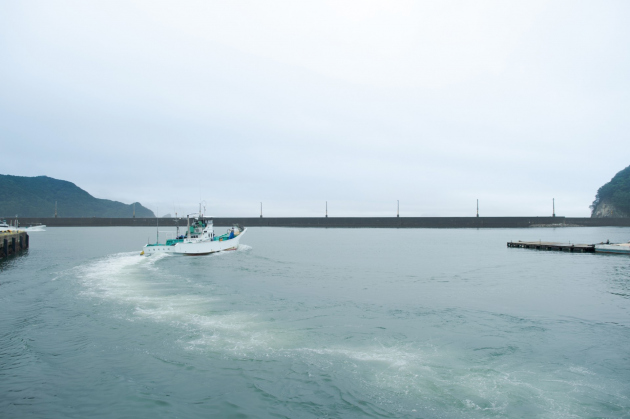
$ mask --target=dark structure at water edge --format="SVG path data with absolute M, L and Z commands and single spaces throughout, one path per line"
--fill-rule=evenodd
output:
M 29 245 L 29 237 L 26 232 L 14 231 L 8 232 L 0 232 L 0 259 L 5 258 L 9 256 L 14 255 L 24 250 L 28 249 Z
M 541 250 L 560 251 L 569 252 L 592 253 L 596 252 L 596 246 L 593 244 L 576 244 L 568 243 L 546 242 L 541 241 L 535 242 L 527 242 L 520 241 L 516 242 L 508 242 L 506 247 L 515 248 L 521 248 Z
M 614 226 L 630 227 L 630 218 L 573 218 L 557 216 L 558 217 L 326 217 L 271 217 L 267 218 L 255 217 L 214 217 L 214 226 L 230 226 L 237 224 L 248 227 L 290 227 L 313 228 L 514 228 L 537 227 L 591 227 Z M 50 227 L 80 227 L 137 226 L 141 227 L 156 226 L 157 222 L 161 226 L 186 226 L 186 218 L 34 218 L 20 218 L 20 225 L 32 225 L 40 223 Z

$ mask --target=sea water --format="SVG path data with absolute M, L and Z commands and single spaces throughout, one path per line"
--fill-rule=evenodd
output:
M 155 240 L 155 228 L 53 228 L 30 234 L 30 251 L 0 263 L 0 418 L 80 418 L 303 417 L 360 418 L 571 418 L 630 417 L 630 256 L 583 254 L 506 248 L 510 240 L 540 240 L 582 243 L 630 241 L 630 228 L 438 229 L 324 229 L 250 228 L 235 251 L 200 257 L 139 255 L 143 244 Z

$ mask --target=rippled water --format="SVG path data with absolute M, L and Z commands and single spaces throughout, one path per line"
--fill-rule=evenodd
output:
M 583 243 L 630 240 L 630 228 L 596 228 L 461 230 L 302 229 L 250 228 L 238 251 L 203 257 L 140 257 L 139 249 L 156 230 L 140 228 L 51 228 L 42 233 L 32 233 L 29 253 L 0 263 L 0 417 L 82 418 L 87 417 L 326 417 L 521 418 L 630 417 L 630 257 L 507 249 L 507 240 L 544 240 Z

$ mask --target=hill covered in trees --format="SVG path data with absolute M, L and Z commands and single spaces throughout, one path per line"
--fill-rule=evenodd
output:
M 55 202 L 57 202 L 57 209 L 58 217 L 93 217 L 116 218 L 131 218 L 133 214 L 133 205 L 105 199 L 96 198 L 73 183 L 44 176 L 28 177 L 5 175 L 0 175 L 0 217 L 11 218 L 17 215 L 21 217 L 53 217 L 55 213 Z M 154 213 L 140 204 L 135 202 L 135 213 L 137 218 L 150 217 L 155 217 Z
M 597 218 L 617 218 L 630 217 L 630 165 L 619 172 L 606 184 L 599 188 L 595 200 L 591 206 L 592 212 L 592 217 Z

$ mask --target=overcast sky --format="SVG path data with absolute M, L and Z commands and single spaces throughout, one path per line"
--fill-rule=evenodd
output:
M 136 200 L 160 214 L 193 212 L 200 200 L 206 201 L 207 211 L 217 216 L 258 216 L 260 201 L 266 216 L 320 216 L 327 200 L 330 216 L 394 216 L 400 199 L 401 216 L 474 216 L 479 198 L 481 216 L 551 215 L 554 197 L 557 215 L 588 216 L 597 189 L 630 162 L 630 3 L 626 1 L 308 1 L 0 1 L 0 116 L 1 154 L 0 173 L 25 176 L 43 175 L 71 181 L 95 196 L 130 203 Z

